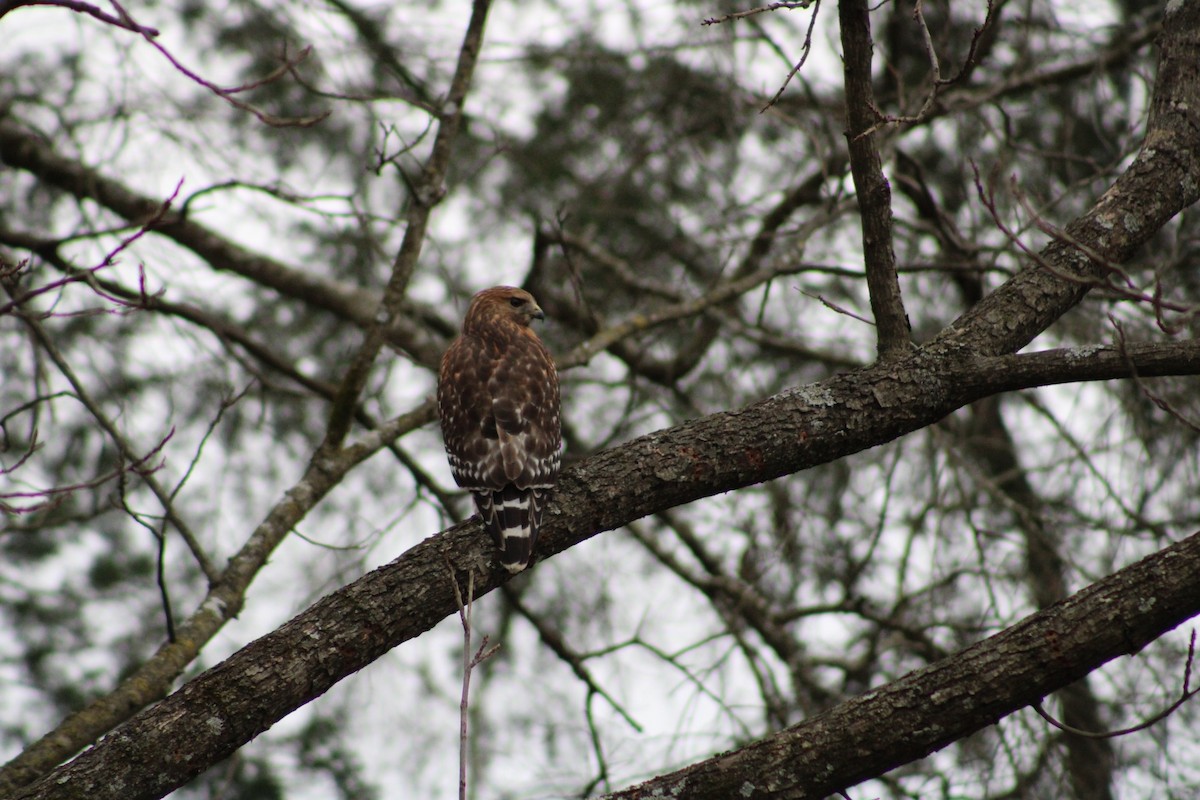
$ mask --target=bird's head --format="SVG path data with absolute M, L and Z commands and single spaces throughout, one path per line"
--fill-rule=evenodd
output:
M 496 286 L 477 293 L 473 298 L 464 322 L 464 332 L 468 332 L 489 321 L 510 322 L 522 327 L 528 327 L 533 319 L 545 320 L 544 312 L 530 293 L 520 288 L 508 286 Z

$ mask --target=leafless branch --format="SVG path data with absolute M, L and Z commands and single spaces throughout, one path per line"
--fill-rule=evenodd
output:
M 294 67 L 308 58 L 312 51 L 312 47 L 305 47 L 294 57 L 285 56 L 281 65 L 264 77 L 236 87 L 222 88 L 183 65 L 170 51 L 147 34 L 143 33 L 144 38 L 166 58 L 176 70 L 236 108 L 252 114 L 266 125 L 273 127 L 310 127 L 322 121 L 333 112 L 329 111 L 305 117 L 278 117 L 238 99 L 234 95 L 271 83 L 288 74 Z M 141 28 L 117 0 L 109 0 L 130 29 L 141 32 Z
M 1106 277 L 1086 276 L 1066 271 L 1052 264 L 1026 244 L 1018 233 L 1003 221 L 995 199 L 994 171 L 985 188 L 977 163 L 971 161 L 976 192 L 998 230 L 1031 261 L 1060 279 L 1088 287 L 1101 288 L 1127 300 L 1152 305 L 1159 325 L 1166 333 L 1177 333 L 1187 321 L 1200 313 L 1200 307 L 1164 300 L 1161 295 L 1161 287 L 1157 285 L 1152 295 L 1138 290 L 1133 280 L 1121 266 L 1067 232 L 1049 223 L 1031 206 L 1014 179 L 1010 181 L 1014 197 L 1029 216 L 1032 224 L 1048 236 L 1074 248 L 1094 263 L 1104 267 Z M 1175 325 L 1168 325 L 1162 317 L 1163 309 L 1184 315 L 1184 320 Z M 1107 277 L 1114 275 L 1120 277 L 1125 286 L 1118 285 Z
M 1184 671 L 1183 684 L 1180 697 L 1169 706 L 1151 717 L 1133 726 L 1118 730 L 1102 732 L 1085 731 L 1060 722 L 1044 710 L 1042 701 L 1032 706 L 1036 713 L 1054 727 L 1072 735 L 1092 739 L 1108 739 L 1126 735 L 1147 729 L 1173 713 L 1194 696 L 1200 693 L 1200 689 L 1190 689 L 1190 680 L 1194 661 L 1196 642 L 1196 630 L 1192 630 Z
M 730 22 L 768 12 L 784 9 L 806 9 L 815 2 L 819 4 L 819 0 L 803 0 L 799 2 L 779 2 L 743 11 L 731 13 L 718 18 L 706 18 L 701 23 L 702 27 Z
M 589 697 L 595 695 L 600 697 L 637 732 L 642 732 L 643 728 L 620 703 L 595 681 L 585 664 L 585 656 L 571 648 L 557 631 L 545 620 L 526 605 L 514 589 L 507 583 L 501 589 L 506 599 L 521 616 L 533 625 L 543 643 L 561 660 L 568 665 L 574 674 L 587 686 Z
M 1152 391 L 1146 384 L 1133 361 L 1128 355 L 1127 344 L 1124 328 L 1121 323 L 1110 315 L 1110 320 L 1118 334 L 1118 345 L 1122 355 L 1129 365 L 1131 375 L 1141 393 L 1155 405 L 1187 427 L 1200 434 L 1200 424 L 1188 418 L 1180 412 L 1168 401 Z
M 139 227 L 135 233 L 126 237 L 112 250 L 108 252 L 100 264 L 87 269 L 78 271 L 63 278 L 31 290 L 11 300 L 0 307 L 0 315 L 8 313 L 36 297 L 74 282 L 87 282 L 102 296 L 121 305 L 129 305 L 123 301 L 107 296 L 95 286 L 94 277 L 96 273 L 117 263 L 117 256 L 159 224 L 167 213 L 182 187 L 182 178 L 172 192 L 160 205 L 157 211 Z M 144 295 L 144 272 L 142 274 Z
M 89 15 L 107 24 L 137 33 L 148 38 L 157 37 L 159 33 L 158 29 L 139 25 L 123 14 L 119 17 L 112 16 L 95 5 L 79 0 L 8 0 L 0 3 L 0 19 L 9 12 L 21 7 L 40 6 L 54 6 Z
M 455 70 L 437 126 L 437 132 L 418 184 L 414 186 L 407 211 L 404 237 L 392 263 L 390 276 L 361 346 L 350 360 L 333 403 L 325 438 L 319 449 L 321 453 L 331 453 L 340 448 L 349 432 L 354 413 L 372 367 L 387 339 L 389 324 L 401 314 L 401 307 L 423 246 L 432 210 L 446 194 L 445 179 L 450 166 L 452 151 L 464 117 L 464 107 L 482 46 L 485 23 L 490 9 L 490 0 L 474 0 L 471 16 L 460 46 Z
M 1127 299 L 1150 304 L 1154 308 L 1156 322 L 1164 333 L 1175 335 L 1186 325 L 1188 320 L 1200 313 L 1200 306 L 1176 303 L 1162 299 L 1161 282 L 1156 282 L 1153 294 L 1137 291 L 1135 282 L 1121 266 L 1060 228 L 1051 224 L 1033 208 L 1013 175 L 1010 181 L 1013 194 L 1018 203 L 1026 212 L 1035 226 L 1045 234 L 1077 249 L 1094 262 L 1104 266 L 1108 274 L 1118 276 L 1128 289 L 1114 285 L 1111 280 L 1100 281 L 1098 285 Z M 1173 311 L 1184 315 L 1184 319 L 1174 325 L 1168 325 L 1163 316 L 1163 310 Z
M 872 107 L 879 120 L 860 135 L 868 135 L 887 125 L 918 124 L 928 119 L 943 88 L 958 82 L 968 75 L 977 62 L 979 42 L 994 22 L 995 11 L 993 0 L 988 0 L 985 18 L 983 22 L 974 32 L 967 55 L 958 73 L 953 78 L 943 79 L 940 64 L 923 11 L 923 0 L 915 0 L 913 12 L 913 18 L 919 29 L 924 49 L 930 64 L 930 88 L 919 110 L 913 115 L 887 115 L 874 106 Z
M 811 51 L 812 43 L 812 36 L 820 6 L 820 0 L 815 0 L 815 4 L 801 49 L 801 57 L 794 65 L 775 94 L 762 108 L 759 113 L 763 113 L 775 105 L 781 97 L 792 79 L 804 65 Z M 802 4 L 796 4 L 803 8 L 807 6 Z
M 898 280 L 893 235 L 893 211 L 890 185 L 883 173 L 882 160 L 875 137 L 870 132 L 874 103 L 871 68 L 873 44 L 867 0 L 840 0 L 838 8 L 844 67 L 846 136 L 856 199 L 860 210 L 864 261 L 872 314 L 876 324 L 876 347 L 878 359 L 885 360 L 902 356 L 912 347 L 910 326 Z
M 71 485 L 25 491 L 0 493 L 0 511 L 13 514 L 22 514 L 43 510 L 62 501 L 71 494 L 81 490 L 95 488 L 129 473 L 136 474 L 144 478 L 161 469 L 163 463 L 147 464 L 150 460 L 157 456 L 174 434 L 173 428 L 158 444 L 143 456 L 134 461 L 121 463 L 117 468 L 89 480 Z M 15 506 L 2 501 L 8 499 L 32 499 L 34 498 L 48 498 L 43 502 L 28 506 Z M 19 467 L 39 446 L 36 442 L 36 431 L 34 443 L 20 461 L 12 467 L 0 471 L 0 474 L 10 473 Z
M 959 71 L 955 76 L 941 81 L 942 85 L 951 85 L 959 82 L 969 75 L 977 65 L 980 44 L 985 34 L 990 31 L 995 22 L 997 10 L 994 0 L 987 0 L 987 10 L 984 20 L 979 27 L 974 30 L 967 54 Z
M 558 359 L 559 369 L 566 369 L 586 363 L 598 353 L 624 339 L 668 322 L 691 317 L 711 307 L 728 302 L 777 277 L 803 271 L 803 267 L 796 265 L 782 265 L 766 268 L 719 284 L 700 297 L 685 300 L 669 306 L 665 306 L 645 314 L 635 314 L 598 332 Z
M 23 313 L 21 317 L 42 348 L 50 357 L 60 372 L 72 387 L 76 396 L 112 441 L 123 459 L 135 463 L 145 459 L 137 455 L 137 450 L 117 428 L 114 423 L 95 400 L 60 351 L 36 315 Z M 143 474 L 142 479 L 158 499 L 166 517 L 181 535 L 199 566 L 209 580 L 215 582 L 220 573 L 208 557 L 189 525 L 182 520 L 175 510 L 171 497 L 151 474 Z
M 806 290 L 799 290 L 806 296 L 815 299 L 831 310 L 839 314 L 844 315 L 869 325 L 874 326 L 875 322 L 861 315 L 851 311 L 827 299 L 821 294 L 810 292 Z
M 473 669 L 499 651 L 500 645 L 488 647 L 488 636 L 483 636 L 479 647 L 472 656 L 472 613 L 475 590 L 475 574 L 473 568 L 469 573 L 466 601 L 464 601 L 453 566 L 447 562 L 464 637 L 462 665 L 462 687 L 460 705 L 459 800 L 467 800 L 468 782 L 468 750 L 469 696 L 470 680 Z

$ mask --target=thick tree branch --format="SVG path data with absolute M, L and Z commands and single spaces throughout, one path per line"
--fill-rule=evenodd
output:
M 1200 579 L 1200 532 L 1134 564 L 1002 632 L 956 654 L 846 702 L 807 721 L 735 751 L 728 752 L 607 797 L 611 800 L 663 797 L 697 800 L 723 800 L 732 797 L 816 800 L 923 757 L 1047 696 L 1118 656 L 1136 653 L 1155 639 L 1200 612 L 1200 594 L 1193 591 Z
M 931 424 L 956 408 L 995 392 L 1077 380 L 1118 379 L 1129 375 L 1200 374 L 1200 340 L 1177 343 L 1054 351 L 1023 356 L 929 360 L 923 353 L 838 376 L 811 386 L 790 390 L 743 409 L 715 414 L 640 438 L 589 459 L 564 473 L 545 520 L 538 557 L 546 558 L 606 530 L 614 529 L 654 512 L 835 460 Z M 477 596 L 488 593 L 510 577 L 495 559 L 494 547 L 476 519 L 425 540 L 392 563 L 323 598 L 284 626 L 252 643 L 156 705 L 143 711 L 88 750 L 15 797 L 131 800 L 160 797 L 239 748 L 275 722 L 398 645 L 421 634 L 458 609 L 445 564 L 453 563 L 463 584 L 471 570 L 487 569 L 476 580 Z M 1158 615 L 1176 600 L 1166 599 L 1128 624 L 1166 625 Z M 1189 604 L 1200 605 L 1192 584 L 1183 594 Z M 346 452 L 358 460 L 370 454 L 366 447 Z

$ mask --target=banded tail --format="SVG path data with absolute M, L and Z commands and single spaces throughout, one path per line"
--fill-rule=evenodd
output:
M 548 490 L 544 488 L 533 488 L 521 489 L 511 483 L 496 491 L 471 492 L 486 528 L 496 543 L 503 566 L 512 573 L 520 572 L 527 567 L 538 538 L 542 511 Z

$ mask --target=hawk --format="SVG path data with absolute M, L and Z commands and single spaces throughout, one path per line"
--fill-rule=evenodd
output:
M 496 542 L 503 565 L 513 574 L 526 568 L 537 541 L 544 502 L 559 473 L 561 440 L 559 383 L 554 359 L 529 324 L 535 319 L 545 319 L 542 310 L 530 293 L 516 287 L 498 286 L 476 293 L 465 316 L 461 334 L 449 347 L 441 360 L 437 394 L 440 419 L 448 460 L 456 483 L 471 492 L 484 525 Z

